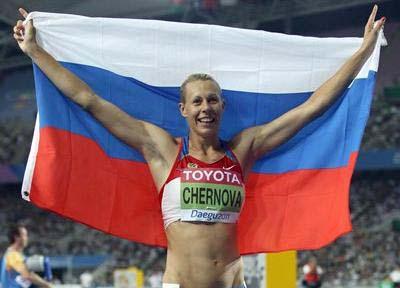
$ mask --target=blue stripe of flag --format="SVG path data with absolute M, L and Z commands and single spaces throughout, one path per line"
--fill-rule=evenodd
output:
M 362 135 L 369 112 L 375 80 L 376 72 L 370 71 L 368 78 L 355 80 L 353 84 L 333 106 L 321 116 L 310 123 L 289 141 L 267 155 L 254 166 L 253 171 L 260 173 L 279 173 L 301 169 L 333 168 L 346 166 L 351 152 L 358 151 Z M 161 126 L 175 136 L 186 135 L 188 130 L 185 120 L 178 111 L 179 87 L 157 87 L 148 85 L 132 78 L 121 76 L 106 70 L 90 66 L 68 63 L 61 63 L 88 84 L 97 94 L 120 107 L 130 114 L 138 118 Z M 110 157 L 145 162 L 139 153 L 117 139 L 89 114 L 63 96 L 40 70 L 34 64 L 35 80 L 38 106 L 40 113 L 40 127 L 53 127 L 69 131 L 89 138 L 97 142 Z M 253 93 L 227 90 L 223 90 L 226 106 L 220 133 L 222 139 L 229 139 L 244 128 L 268 122 L 303 102 L 310 96 L 312 92 L 280 94 Z

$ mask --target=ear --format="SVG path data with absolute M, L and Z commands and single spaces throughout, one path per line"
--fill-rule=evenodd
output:
M 179 104 L 179 109 L 182 116 L 186 118 L 187 116 L 185 108 L 185 104 L 181 102 Z

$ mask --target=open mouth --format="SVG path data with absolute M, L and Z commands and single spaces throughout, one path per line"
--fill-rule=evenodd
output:
M 203 124 L 211 124 L 215 122 L 215 118 L 211 117 L 200 117 L 202 118 L 198 118 L 197 121 Z

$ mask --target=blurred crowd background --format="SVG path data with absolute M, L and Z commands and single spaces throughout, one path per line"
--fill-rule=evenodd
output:
M 54 256 L 104 255 L 105 260 L 95 267 L 82 265 L 76 270 L 66 269 L 62 264 L 54 274 L 58 283 L 79 283 L 83 275 L 90 275 L 97 286 L 106 286 L 113 282 L 112 268 L 135 266 L 145 271 L 146 286 L 150 287 L 159 281 L 165 264 L 165 250 L 122 240 L 102 233 L 39 209 L 24 201 L 19 196 L 20 180 L 10 181 L 7 172 L 10 167 L 23 166 L 27 159 L 31 142 L 36 112 L 34 93 L 33 73 L 29 61 L 20 54 L 12 41 L 2 42 L 9 33 L 11 22 L 18 18 L 15 12 L 6 12 L 18 6 L 24 6 L 30 9 L 82 14 L 94 16 L 131 17 L 142 18 L 133 12 L 124 15 L 121 2 L 116 0 L 115 6 L 121 5 L 117 11 L 95 15 L 89 8 L 90 4 L 77 4 L 81 1 L 15 1 L 1 2 L 0 11 L 0 202 L 0 231 L 7 231 L 9 224 L 22 221 L 28 227 L 30 234 L 30 244 L 26 251 L 28 255 L 39 254 Z M 325 248 L 314 251 L 298 252 L 299 281 L 303 275 L 302 268 L 311 257 L 315 257 L 322 268 L 323 287 L 375 287 L 400 265 L 400 171 L 391 167 L 368 171 L 357 170 L 351 183 L 350 202 L 353 231 Z M 297 16 L 297 9 L 309 9 L 299 5 L 300 1 L 285 1 L 293 7 L 293 18 L 286 17 L 269 20 L 265 15 L 255 24 L 254 19 L 260 15 L 254 12 L 273 3 L 277 8 L 282 1 L 233 1 L 181 1 L 150 1 L 155 12 L 157 4 L 167 5 L 161 14 L 147 15 L 142 17 L 178 21 L 208 23 L 305 35 L 322 36 L 362 36 L 364 22 L 373 1 L 360 1 L 352 6 L 352 1 L 303 1 L 314 2 L 314 7 L 321 7 L 320 11 L 316 9 L 305 16 Z M 384 32 L 390 46 L 383 49 L 372 108 L 360 151 L 394 151 L 393 163 L 400 165 L 400 1 L 374 1 L 381 2 L 381 7 L 388 19 Z M 8 243 L 6 234 L 0 232 L 0 258 Z M 257 287 L 252 281 L 248 278 L 249 287 Z M 342 25 L 336 24 L 338 18 L 343 19 Z M 247 14 L 238 16 L 238 9 Z M 335 6 L 331 12 L 325 8 Z M 129 7 L 126 11 L 137 11 Z

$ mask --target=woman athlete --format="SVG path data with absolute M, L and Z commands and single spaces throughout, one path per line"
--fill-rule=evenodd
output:
M 186 120 L 190 129 L 188 138 L 175 138 L 162 128 L 135 118 L 95 94 L 90 87 L 69 71 L 60 65 L 56 60 L 37 44 L 32 19 L 25 24 L 19 19 L 14 28 L 14 37 L 22 51 L 29 57 L 66 96 L 89 112 L 113 134 L 133 148 L 141 152 L 147 162 L 162 202 L 162 211 L 168 243 L 166 270 L 163 277 L 163 287 L 202 288 L 220 288 L 245 287 L 242 262 L 236 242 L 236 222 L 243 204 L 244 194 L 243 182 L 258 158 L 286 141 L 310 121 L 325 111 L 339 96 L 355 77 L 374 49 L 380 30 L 386 21 L 384 17 L 375 23 L 377 8 L 375 4 L 365 28 L 364 38 L 361 46 L 328 81 L 316 90 L 308 100 L 269 123 L 249 128 L 242 131 L 227 143 L 222 143 L 218 137 L 220 122 L 224 107 L 224 102 L 221 95 L 221 89 L 215 80 L 206 74 L 195 74 L 188 77 L 181 87 L 181 99 L 179 105 L 180 113 Z M 214 205 L 217 195 L 212 195 L 209 188 L 222 182 L 233 191 L 234 201 Z M 28 13 L 20 8 L 21 16 L 26 17 Z

